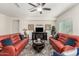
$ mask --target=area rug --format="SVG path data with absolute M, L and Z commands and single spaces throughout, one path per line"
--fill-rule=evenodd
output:
M 51 49 L 51 46 L 48 40 L 45 42 L 45 46 L 43 50 L 39 53 L 36 52 L 32 47 L 32 41 L 30 39 L 29 43 L 20 54 L 20 56 L 51 56 L 51 55 L 53 51 L 53 49 Z

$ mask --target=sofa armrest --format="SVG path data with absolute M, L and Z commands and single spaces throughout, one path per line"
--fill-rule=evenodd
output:
M 78 41 L 74 42 L 76 43 L 76 47 L 79 47 L 79 42 Z
M 71 38 L 78 42 L 79 42 L 79 36 L 71 36 L 68 38 Z
M 60 48 L 60 47 L 63 48 L 64 47 L 64 43 L 63 45 L 60 41 L 51 39 L 51 42 L 55 44 Z
M 59 41 L 58 40 L 50 39 L 51 44 L 53 48 L 57 51 L 61 52 L 62 48 L 63 50 L 64 45 L 65 44 L 63 44 Z
M 56 46 L 60 49 L 62 49 L 64 47 L 64 43 L 63 45 L 60 41 L 55 40 L 53 41 Z
M 11 46 L 5 46 L 1 52 L 0 51 L 0 55 L 5 56 L 14 56 L 15 54 L 15 50 L 14 46 L 10 45 Z

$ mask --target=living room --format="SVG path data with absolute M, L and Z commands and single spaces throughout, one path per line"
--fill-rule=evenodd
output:
M 0 56 L 64 56 L 62 55 L 67 56 L 75 56 L 79 54 L 78 50 L 79 44 L 79 25 L 78 21 L 79 17 L 79 4 L 77 3 L 0 3 L 0 42 L 1 40 L 0 46 L 1 44 L 0 51 L 1 51 Z M 77 42 L 76 43 L 72 41 L 72 43 L 69 42 L 69 44 L 76 44 L 72 46 L 72 45 L 65 44 L 61 43 L 65 39 L 73 39 Z M 25 38 L 21 41 L 21 36 L 19 35 L 20 33 L 21 35 L 24 30 L 29 33 L 25 34 L 27 35 L 27 37 L 23 37 Z M 42 41 L 43 43 L 40 44 L 41 48 L 38 47 L 39 43 L 37 43 Z M 53 33 L 54 31 L 55 29 L 55 34 Z M 54 29 L 52 28 L 55 27 Z

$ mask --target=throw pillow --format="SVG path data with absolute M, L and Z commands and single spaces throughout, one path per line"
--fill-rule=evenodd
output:
M 9 38 L 7 38 L 1 41 L 3 46 L 13 45 L 11 44 L 13 44 L 11 39 Z
M 74 46 L 75 44 L 75 40 L 71 38 L 67 38 L 69 39 L 65 42 L 65 46 L 66 45 Z
M 24 35 L 19 34 L 20 39 L 23 40 L 24 39 Z

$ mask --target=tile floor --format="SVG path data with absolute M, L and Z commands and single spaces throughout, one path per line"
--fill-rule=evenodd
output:
M 37 52 L 32 48 L 32 42 L 30 40 L 29 43 L 20 54 L 20 56 L 50 56 L 53 51 L 53 49 L 51 49 L 51 44 L 50 46 L 49 41 L 47 41 L 45 42 L 45 46 L 43 50 L 39 53 L 35 53 Z

